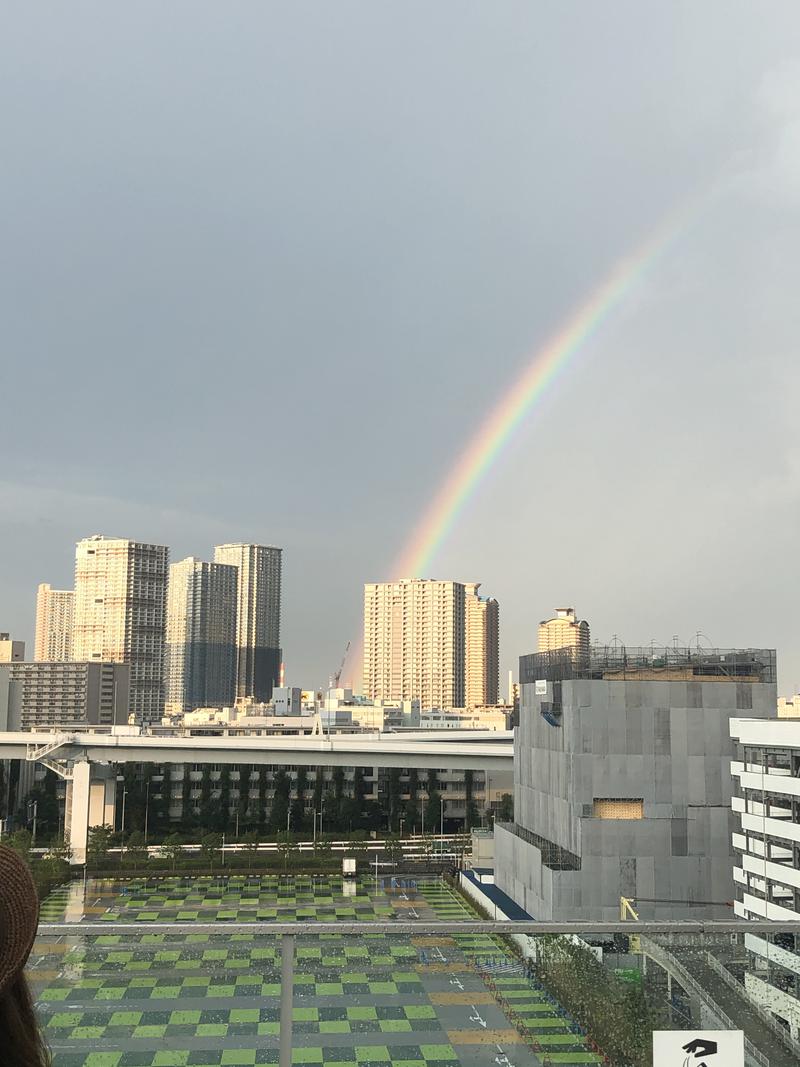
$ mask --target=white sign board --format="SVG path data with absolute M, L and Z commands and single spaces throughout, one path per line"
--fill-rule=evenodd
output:
M 343 857 L 343 875 L 356 875 L 356 861 L 355 857 Z
M 546 696 L 548 691 L 548 684 L 546 680 L 535 680 L 535 696 Z
M 653 1031 L 653 1067 L 744 1067 L 744 1040 L 742 1031 L 717 1030 L 713 1031 L 691 1030 L 678 1031 Z

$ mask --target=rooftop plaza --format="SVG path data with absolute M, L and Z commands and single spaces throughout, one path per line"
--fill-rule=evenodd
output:
M 444 881 L 377 877 L 235 877 L 75 882 L 52 893 L 42 907 L 42 929 L 29 965 L 40 1015 L 57 1067 L 163 1067 L 173 1065 L 290 1063 L 348 1067 L 536 1067 L 560 1064 L 645 1064 L 651 1029 L 690 1026 L 698 995 L 688 979 L 683 986 L 654 963 L 643 967 L 633 938 L 605 936 L 604 964 L 596 962 L 597 943 L 580 964 L 591 972 L 581 993 L 581 974 L 569 971 L 569 954 L 553 956 L 554 938 L 539 937 L 539 964 L 523 959 L 511 937 L 490 931 L 470 902 Z M 731 959 L 731 935 L 704 934 L 697 925 L 680 937 L 681 951 Z M 762 1067 L 796 1062 L 775 1038 L 772 1059 L 752 1047 L 749 1061 Z M 585 1005 L 575 1013 L 576 998 L 591 999 L 593 986 L 600 994 L 601 1013 L 587 1027 Z M 281 1014 L 290 1002 L 293 1020 L 281 1055 Z M 624 1033 L 638 1004 L 636 1041 Z M 291 970 L 281 972 L 286 941 L 292 944 Z M 555 938 L 567 950 L 575 939 Z

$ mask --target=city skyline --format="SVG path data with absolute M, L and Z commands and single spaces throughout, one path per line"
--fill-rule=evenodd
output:
M 487 8 L 408 4 L 398 18 L 376 5 L 320 13 L 313 32 L 299 9 L 257 10 L 226 21 L 202 1 L 164 21 L 156 37 L 142 9 L 125 10 L 107 34 L 99 18 L 84 35 L 66 11 L 53 11 L 46 34 L 31 10 L 14 9 L 0 47 L 12 98 L 0 206 L 10 257 L 0 288 L 15 401 L 6 414 L 7 461 L 0 487 L 0 624 L 33 644 L 31 592 L 42 581 L 63 589 L 70 579 L 69 545 L 95 528 L 168 545 L 177 559 L 238 539 L 286 546 L 283 636 L 289 676 L 327 678 L 360 628 L 360 586 L 397 577 L 395 566 L 490 416 L 626 257 L 647 246 L 676 211 L 683 221 L 588 333 L 471 488 L 447 536 L 413 576 L 479 578 L 503 604 L 502 676 L 532 642 L 538 620 L 558 602 L 584 604 L 596 632 L 667 643 L 703 632 L 716 644 L 746 644 L 758 618 L 764 640 L 780 649 L 782 692 L 800 684 L 800 627 L 788 596 L 800 499 L 795 423 L 795 247 L 788 237 L 797 216 L 799 37 L 795 5 L 776 2 L 767 21 L 756 10 L 713 3 L 675 14 L 622 0 L 612 15 L 568 3 L 541 10 L 513 2 L 502 20 Z

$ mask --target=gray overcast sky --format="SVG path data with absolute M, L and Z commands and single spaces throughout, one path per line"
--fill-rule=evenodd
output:
M 386 577 L 417 518 L 486 412 L 549 333 L 673 207 L 699 196 L 701 209 L 529 416 L 435 560 L 432 576 L 477 580 L 501 602 L 503 666 L 535 647 L 535 623 L 565 601 L 590 620 L 594 637 L 645 643 L 704 633 L 716 644 L 777 646 L 783 690 L 800 683 L 800 619 L 794 612 L 800 477 L 797 411 L 800 223 L 800 9 L 796 3 L 693 2 L 320 2 L 20 3 L 5 3 L 0 34 L 0 321 L 2 325 L 2 474 L 0 478 L 0 626 L 31 640 L 36 583 L 71 584 L 74 541 L 94 531 L 170 544 L 173 558 L 208 554 L 220 540 L 263 540 L 285 548 L 284 645 L 291 682 L 323 684 L 360 626 L 361 584 Z

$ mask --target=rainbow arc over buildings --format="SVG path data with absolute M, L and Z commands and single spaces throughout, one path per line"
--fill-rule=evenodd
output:
M 533 356 L 481 425 L 459 457 L 417 525 L 392 570 L 392 578 L 422 577 L 469 501 L 488 474 L 517 430 L 553 382 L 567 371 L 575 357 L 651 266 L 682 231 L 694 211 L 694 204 L 671 213 L 648 238 L 617 264 L 600 284 Z

